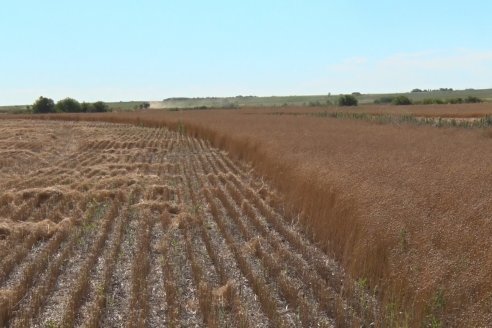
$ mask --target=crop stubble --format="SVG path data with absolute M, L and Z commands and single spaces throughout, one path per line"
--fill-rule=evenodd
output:
M 375 321 L 377 307 L 369 296 L 364 304 L 341 289 L 344 273 L 336 264 L 310 242 L 291 220 L 286 220 L 281 209 L 277 207 L 275 193 L 244 164 L 232 161 L 225 153 L 211 147 L 210 143 L 161 128 L 147 128 L 120 124 L 1 120 L 0 125 L 0 151 L 18 155 L 2 159 L 0 172 L 0 326 L 21 327 L 71 327 L 124 326 L 135 327 L 182 326 L 237 327 L 315 327 L 353 326 Z

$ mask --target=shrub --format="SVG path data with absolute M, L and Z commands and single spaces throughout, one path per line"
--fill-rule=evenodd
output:
M 398 96 L 393 99 L 392 104 L 397 105 L 411 105 L 412 103 L 410 99 L 408 97 L 404 96 Z
M 139 106 L 138 104 L 138 109 L 148 109 L 150 107 L 150 103 L 148 102 L 145 102 L 141 103 Z
M 308 104 L 309 107 L 321 107 L 322 105 L 320 101 L 310 101 Z
M 90 111 L 95 112 L 108 112 L 110 111 L 109 106 L 105 103 L 101 101 L 99 101 L 94 103 L 93 103 L 91 107 L 92 110 Z
M 446 102 L 444 100 L 436 98 L 427 98 L 423 100 L 422 99 L 422 104 L 426 105 L 439 104 L 446 104 Z
M 81 104 L 82 112 L 109 112 L 110 110 L 109 106 L 105 103 L 101 101 L 97 101 L 99 102 L 92 103 L 88 103 L 84 102 Z
M 93 112 L 93 108 L 91 103 L 89 103 L 83 102 L 81 105 L 81 111 L 84 112 Z
M 421 101 L 420 103 L 425 105 L 436 104 L 452 104 L 473 103 L 479 103 L 483 101 L 480 98 L 472 96 L 468 96 L 468 97 L 464 99 L 460 97 L 456 98 L 453 98 L 445 100 L 436 98 L 427 98 Z
M 57 112 L 67 112 L 71 113 L 82 112 L 82 107 L 80 103 L 76 100 L 72 98 L 66 98 L 62 100 L 61 100 L 56 103 L 55 110 Z
M 235 103 L 230 102 L 226 103 L 219 108 L 226 109 L 239 109 L 239 105 L 236 103 Z
M 55 104 L 53 100 L 49 98 L 46 98 L 41 96 L 41 97 L 36 100 L 32 107 L 32 112 L 35 113 L 50 113 L 55 112 Z
M 374 101 L 374 103 L 379 104 L 388 104 L 392 103 L 395 98 L 396 97 L 390 96 L 384 96 L 380 98 L 379 98 Z
M 467 103 L 481 103 L 482 101 L 481 99 L 475 96 L 469 96 L 465 98 L 464 102 Z
M 463 98 L 451 98 L 453 99 L 449 99 L 449 103 L 452 104 L 459 104 L 463 103 Z
M 312 107 L 319 107 L 330 106 L 333 104 L 328 100 L 327 100 L 324 102 L 318 100 L 316 101 L 309 101 L 307 105 L 307 106 Z
M 344 95 L 338 98 L 338 105 L 341 106 L 357 106 L 358 104 L 358 100 L 352 95 Z

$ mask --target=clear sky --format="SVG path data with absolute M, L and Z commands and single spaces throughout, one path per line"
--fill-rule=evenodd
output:
M 353 92 L 381 92 L 408 91 L 414 88 L 492 88 L 492 1 L 415 0 L 411 1 L 369 0 L 262 0 L 211 0 L 207 1 L 189 0 L 86 0 L 82 1 L 52 0 L 4 0 L 0 7 L 0 105 L 31 103 L 41 95 L 59 99 L 69 96 L 83 101 L 106 100 L 156 100 L 176 96 L 213 96 L 319 94 Z

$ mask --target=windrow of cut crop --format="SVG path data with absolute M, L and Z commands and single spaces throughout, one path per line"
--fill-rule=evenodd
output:
M 22 294 L 22 299 L 18 301 L 10 311 L 15 311 L 15 315 L 12 318 L 11 326 L 18 327 L 26 326 L 30 325 L 32 319 L 38 314 L 46 299 L 52 292 L 62 270 L 66 260 L 73 254 L 75 245 L 83 235 L 84 232 L 81 226 L 70 220 L 65 222 L 59 228 L 57 232 L 52 239 L 41 245 L 42 252 L 30 262 L 26 264 L 19 278 L 14 285 L 11 296 L 11 302 Z M 98 206 L 90 206 L 85 215 L 84 224 L 90 224 L 99 216 Z M 45 271 L 40 264 L 43 259 L 47 260 Z M 54 242 L 59 243 L 58 249 L 54 249 Z
M 36 318 L 43 310 L 46 306 L 47 300 L 52 297 L 55 290 L 55 286 L 60 283 L 60 278 L 67 269 L 67 261 L 80 249 L 79 245 L 85 240 L 90 239 L 93 234 L 84 227 L 92 226 L 106 211 L 106 206 L 103 204 L 91 204 L 86 212 L 84 220 L 82 220 L 82 225 L 73 225 L 68 227 L 71 231 L 67 240 L 62 246 L 50 262 L 45 272 L 39 272 L 37 281 L 32 287 L 22 302 L 19 303 L 19 308 L 11 325 L 13 327 L 22 327 L 31 326 Z
M 16 243 L 18 244 L 9 248 L 7 244 L 5 248 L 1 250 L 7 253 L 3 255 L 0 264 L 0 284 L 7 280 L 14 267 L 18 265 L 28 254 L 34 245 L 34 244 L 38 242 L 41 236 L 39 236 L 38 230 L 34 230 L 20 243 Z
M 189 167 L 190 165 L 188 157 L 183 166 L 187 189 L 193 210 L 192 217 L 189 215 L 184 223 L 184 228 L 186 244 L 186 251 L 191 262 L 193 275 L 195 283 L 199 290 L 199 300 L 204 323 L 210 327 L 217 327 L 231 325 L 230 315 L 228 309 L 223 302 L 213 295 L 215 290 L 219 288 L 217 280 L 223 284 L 227 284 L 230 281 L 224 282 L 226 279 L 226 272 L 216 250 L 212 245 L 210 236 L 204 226 L 204 213 L 194 189 L 192 182 L 192 175 Z M 207 261 L 202 252 L 195 252 L 198 243 L 202 241 L 210 259 Z M 204 273 L 204 269 L 196 257 L 202 255 L 201 263 L 210 262 L 208 277 Z M 228 303 L 232 303 L 232 298 L 237 295 L 229 293 L 226 295 Z M 236 317 L 240 326 L 243 326 L 244 320 L 238 317 L 236 312 Z M 188 145 L 195 146 L 193 142 L 189 140 Z M 219 276 L 215 279 L 210 276 Z
M 235 241 L 230 231 L 228 230 L 227 225 L 214 200 L 213 194 L 210 190 L 205 189 L 204 193 L 207 200 L 209 202 L 211 213 L 227 243 L 228 247 L 232 252 L 242 272 L 249 282 L 255 293 L 259 299 L 263 310 L 269 319 L 272 325 L 278 327 L 282 327 L 286 326 L 286 323 L 278 311 L 278 302 L 272 295 L 276 295 L 268 285 L 264 278 L 257 273 L 252 267 L 247 258 L 243 253 Z
M 87 309 L 88 316 L 82 320 L 82 326 L 86 328 L 92 328 L 99 327 L 101 318 L 106 306 L 107 300 L 107 294 L 117 258 L 121 249 L 121 245 L 124 234 L 125 225 L 127 224 L 128 212 L 127 214 L 128 208 L 125 208 L 120 215 L 123 218 L 119 219 L 115 228 L 116 234 L 112 246 L 106 250 L 104 257 L 104 268 L 102 274 L 102 282 L 97 286 L 97 290 L 93 291 L 95 296 L 91 303 L 87 305 L 88 311 Z
M 226 290 L 227 292 L 225 296 L 227 301 L 232 308 L 236 324 L 240 327 L 250 327 L 255 325 L 248 317 L 248 310 L 242 302 L 240 295 L 241 291 L 236 284 L 232 283 L 232 274 L 230 266 L 226 267 L 227 263 L 220 254 L 224 254 L 224 250 L 219 250 L 217 246 L 215 245 L 209 232 L 208 233 L 209 226 L 205 226 L 206 222 L 202 219 L 200 226 L 201 234 L 208 253 L 219 276 L 222 285 L 228 287 Z M 191 162 L 192 170 L 192 175 L 198 183 L 198 190 L 200 190 L 200 196 L 204 197 L 203 191 L 205 187 L 204 168 L 207 164 L 203 163 L 203 157 L 199 156 L 198 161 Z M 199 208 L 199 211 L 203 218 L 206 214 L 203 208 Z M 260 313 L 256 313 L 255 319 L 260 318 Z M 197 166 L 201 167 L 200 175 L 197 171 Z M 193 195 L 195 194 L 194 189 L 190 189 Z M 199 196 L 195 195 L 196 199 Z
M 313 251 L 311 246 L 309 246 L 297 235 L 294 243 L 288 241 L 290 239 L 285 237 L 285 230 L 295 237 L 295 233 L 287 228 L 284 222 L 270 220 L 271 216 L 263 217 L 251 203 L 252 200 L 244 195 L 229 181 L 225 186 L 229 191 L 236 203 L 241 209 L 248 221 L 256 230 L 261 236 L 265 242 L 271 245 L 282 265 L 281 267 L 287 267 L 298 276 L 300 280 L 309 283 L 304 289 L 306 293 L 311 291 L 322 309 L 331 317 L 336 318 L 337 322 L 348 325 L 359 316 L 353 312 L 352 306 L 357 306 L 357 300 L 353 301 L 347 304 L 348 295 L 340 288 L 343 281 L 341 274 L 327 263 L 325 259 Z M 371 322 L 370 318 L 365 318 L 365 322 Z
M 65 229 L 60 229 L 46 244 L 38 255 L 31 262 L 27 264 L 22 272 L 18 281 L 9 291 L 0 296 L 0 326 L 6 326 L 13 316 L 13 312 L 18 307 L 19 303 L 30 289 L 35 282 L 39 272 L 43 272 L 48 267 L 50 260 L 60 247 L 68 239 L 70 244 L 70 239 Z M 76 233 L 69 234 L 74 238 L 75 238 Z
M 218 197 L 225 205 L 227 209 L 233 209 L 233 213 L 236 212 L 235 206 L 239 206 L 248 219 L 248 225 L 254 226 L 257 232 L 247 232 L 246 235 L 256 235 L 258 232 L 263 237 L 266 243 L 271 244 L 276 251 L 283 255 L 278 257 L 287 262 L 280 267 L 287 267 L 295 270 L 300 280 L 309 282 L 309 286 L 314 287 L 313 292 L 316 299 L 330 317 L 336 317 L 338 322 L 349 322 L 351 309 L 346 303 L 345 298 L 349 296 L 344 294 L 342 299 L 340 284 L 343 280 L 339 273 L 326 265 L 326 260 L 322 258 L 320 253 L 317 257 L 310 247 L 305 244 L 308 242 L 303 240 L 287 227 L 286 223 L 282 220 L 272 221 L 271 219 L 273 211 L 269 210 L 267 216 L 267 221 L 263 217 L 260 221 L 261 214 L 251 205 L 249 201 L 257 202 L 250 197 L 259 197 L 255 194 L 243 195 L 230 180 L 238 179 L 232 174 L 225 175 L 221 174 L 218 180 L 209 174 L 209 180 L 214 186 L 219 179 L 222 184 L 231 196 L 236 205 L 232 205 L 225 195 L 223 191 L 219 193 Z M 285 241 L 292 241 L 291 247 L 298 251 L 306 257 L 308 261 L 301 261 L 298 257 L 288 250 L 287 245 Z M 336 290 L 330 289 L 326 281 L 320 277 L 325 277 Z M 313 270 L 308 269 L 316 262 L 319 273 L 313 268 Z M 285 238 L 286 230 L 293 238 Z M 275 231 L 285 233 L 278 235 L 271 232 Z M 312 288 L 306 287 L 303 288 L 306 292 Z M 352 305 L 357 307 L 357 302 L 353 302 Z M 370 318 L 366 318 L 365 321 L 370 322 Z M 244 222 L 239 224 L 244 227 Z M 266 205 L 261 205 L 266 209 Z M 238 217 L 237 213 L 234 217 Z M 286 282 L 285 278 L 282 282 Z M 307 318 L 310 316 L 303 316 Z
M 62 323 L 65 327 L 73 327 L 78 313 L 79 309 L 83 303 L 86 295 L 89 289 L 90 281 L 89 281 L 91 272 L 103 250 L 110 232 L 114 225 L 114 221 L 118 214 L 119 208 L 117 203 L 113 203 L 108 213 L 101 223 L 98 234 L 94 243 L 89 251 L 87 259 L 81 269 L 77 279 L 74 284 L 69 296 L 66 308 L 63 314 Z
M 151 221 L 152 217 L 149 213 L 138 213 L 139 227 L 137 238 L 136 254 L 138 254 L 134 260 L 132 270 L 131 293 L 129 305 L 129 310 L 128 327 L 142 327 L 147 324 L 149 313 L 149 306 L 148 302 L 149 298 L 149 288 L 147 281 L 150 269 L 150 258 L 149 260 L 151 231 L 152 225 Z

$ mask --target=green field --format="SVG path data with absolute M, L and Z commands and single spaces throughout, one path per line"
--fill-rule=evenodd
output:
M 27 105 L 18 105 L 16 106 L 0 106 L 0 114 L 7 114 L 26 113 L 28 110 Z

